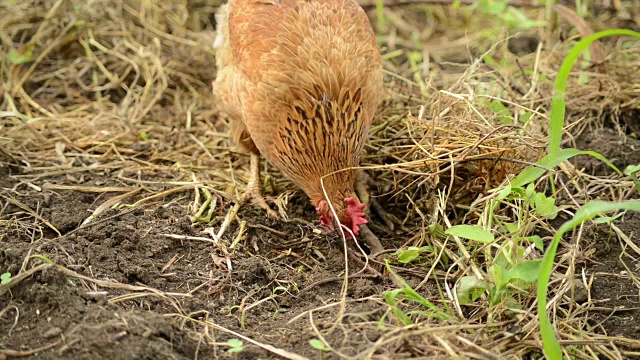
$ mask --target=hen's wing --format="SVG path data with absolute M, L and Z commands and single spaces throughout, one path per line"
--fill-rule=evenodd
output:
M 219 9 L 215 16 L 217 25 L 217 35 L 214 44 L 216 51 L 216 63 L 218 71 L 213 85 L 214 95 L 217 102 L 218 108 L 228 115 L 230 119 L 230 127 L 229 131 L 236 144 L 254 153 L 259 154 L 259 150 L 256 147 L 244 123 L 244 119 L 242 113 L 242 107 L 240 94 L 246 91 L 246 80 L 236 67 L 229 37 L 229 4 L 224 4 Z
M 355 0 L 231 0 L 229 16 L 229 41 L 235 68 L 240 75 L 246 91 L 240 91 L 238 101 L 241 105 L 243 120 L 254 141 L 262 153 L 277 165 L 283 151 L 291 147 L 283 143 L 295 141 L 292 137 L 305 131 L 312 137 L 298 140 L 309 147 L 327 145 L 321 132 L 332 131 L 338 136 L 340 132 L 355 129 L 351 135 L 358 136 L 361 128 L 366 131 L 375 113 L 382 91 L 382 80 L 379 55 L 372 29 L 364 12 Z M 357 101 L 358 120 L 362 124 L 343 124 L 333 128 L 324 128 L 325 124 L 320 124 L 318 131 L 309 130 L 310 124 L 300 123 L 293 124 L 291 119 L 310 120 L 299 113 L 306 113 L 314 117 L 320 103 L 335 102 L 340 105 L 345 98 Z M 309 151 L 309 156 L 322 156 Z
M 216 51 L 216 60 L 217 72 L 216 77 L 213 83 L 213 89 L 216 100 L 219 107 L 230 116 L 239 120 L 239 106 L 237 94 L 237 88 L 241 81 L 240 75 L 236 69 L 234 63 L 233 55 L 229 38 L 229 4 L 224 4 L 219 9 L 215 16 L 217 25 L 217 35 L 214 44 Z

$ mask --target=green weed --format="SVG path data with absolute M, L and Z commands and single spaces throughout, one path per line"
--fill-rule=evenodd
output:
M 9 284 L 12 280 L 12 275 L 9 273 L 8 272 L 0 274 L 0 283 L 1 285 L 5 285 Z
M 405 325 L 409 325 L 414 324 L 414 316 L 421 316 L 438 319 L 442 321 L 451 320 L 454 316 L 452 310 L 444 302 L 446 309 L 445 311 L 425 298 L 417 292 L 392 270 L 388 261 L 385 260 L 387 271 L 399 281 L 404 286 L 401 288 L 385 292 L 385 301 L 392 311 L 395 316 Z M 400 303 L 404 301 L 417 305 L 421 309 L 427 310 L 417 310 L 406 312 L 401 308 Z M 382 328 L 382 324 L 386 317 L 386 313 L 381 319 L 378 326 Z
M 237 358 L 237 354 L 243 352 L 244 350 L 244 346 L 243 341 L 239 339 L 234 338 L 227 341 L 227 346 L 228 344 L 229 348 L 227 351 L 229 353 L 233 353 L 236 358 Z
M 331 350 L 330 348 L 326 346 L 324 342 L 318 339 L 310 339 L 309 342 L 310 346 L 319 351 L 321 360 L 323 357 L 323 352 Z
M 553 93 L 549 130 L 549 143 L 548 154 L 538 164 L 545 168 L 552 168 L 576 155 L 590 155 L 603 161 L 620 174 L 620 171 L 610 162 L 598 153 L 573 149 L 561 149 L 566 107 L 565 98 L 567 83 L 571 70 L 581 53 L 589 47 L 591 43 L 601 38 L 609 36 L 631 36 L 640 38 L 640 33 L 629 30 L 619 29 L 612 29 L 599 32 L 584 38 L 576 44 L 565 58 L 557 76 Z M 577 210 L 573 218 L 561 226 L 546 251 L 541 265 L 537 291 L 539 319 L 545 355 L 551 360 L 562 359 L 562 352 L 553 327 L 546 312 L 547 298 L 547 290 L 557 247 L 562 236 L 584 222 L 592 219 L 603 213 L 622 210 L 640 211 L 640 200 L 615 203 L 599 201 L 593 201 L 586 204 Z M 528 167 L 511 183 L 522 186 L 534 181 L 545 173 L 544 169 L 537 167 Z

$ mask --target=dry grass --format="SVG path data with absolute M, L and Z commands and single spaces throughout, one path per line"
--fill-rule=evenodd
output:
M 109 0 L 100 4 L 59 1 L 17 1 L 0 19 L 2 49 L 0 103 L 0 165 L 21 169 L 13 176 L 23 187 L 92 192 L 115 192 L 118 196 L 99 205 L 87 222 L 111 208 L 122 208 L 124 204 L 161 204 L 164 196 L 179 192 L 181 203 L 190 203 L 194 213 L 203 202 L 199 189 L 207 189 L 216 196 L 218 208 L 233 200 L 246 183 L 246 158 L 236 153 L 226 133 L 226 120 L 218 115 L 210 87 L 215 71 L 213 50 L 215 5 L 200 1 L 151 2 L 132 0 Z M 563 42 L 518 58 L 508 52 L 506 39 L 500 39 L 463 11 L 445 7 L 388 8 L 385 29 L 378 29 L 384 49 L 388 94 L 363 161 L 387 205 L 403 215 L 397 235 L 408 246 L 432 246 L 435 261 L 411 269 L 425 279 L 416 289 L 435 279 L 441 290 L 428 298 L 447 312 L 445 318 L 418 317 L 415 324 L 406 326 L 391 317 L 380 337 L 358 353 L 335 353 L 350 358 L 409 356 L 516 359 L 541 349 L 534 293 L 523 291 L 518 295 L 523 309 L 515 312 L 502 304 L 490 308 L 480 301 L 471 306 L 461 306 L 454 292 L 457 279 L 470 274 L 489 280 L 483 247 L 437 236 L 429 231 L 429 225 L 480 222 L 493 195 L 487 194 L 543 155 L 552 83 L 569 43 Z M 568 142 L 586 129 L 615 120 L 639 106 L 640 48 L 619 40 L 604 42 L 607 55 L 607 74 L 589 72 L 586 83 L 575 76 L 568 92 Z M 577 358 L 622 358 L 623 350 L 640 348 L 638 340 L 609 338 L 597 331 L 585 332 L 583 325 L 594 302 L 572 308 L 570 292 L 576 270 L 574 260 L 581 255 L 579 248 L 569 246 L 559 258 L 551 289 L 551 311 L 564 345 L 572 345 Z M 543 189 L 551 178 L 558 186 L 555 197 L 565 199 L 562 211 L 568 213 L 591 198 L 622 199 L 632 197 L 632 181 L 619 176 L 593 177 L 566 163 L 560 170 L 539 181 Z M 43 237 L 43 227 L 53 226 L 28 207 L 20 223 Z M 228 331 L 210 320 L 195 321 L 180 311 L 178 302 L 170 301 L 178 310 L 172 316 L 194 323 L 183 331 L 205 327 Z M 8 51 L 33 46 L 33 60 L 16 66 L 7 60 Z M 378 320 L 338 324 L 346 334 L 377 330 Z M 97 187 L 80 186 L 84 172 L 108 176 L 109 182 Z M 429 68 L 412 68 L 409 57 L 416 53 L 439 60 Z M 535 218 L 519 235 L 530 236 L 536 229 L 554 231 L 549 221 Z M 309 321 L 309 327 L 320 337 L 328 331 L 316 329 L 311 312 L 294 321 Z M 270 168 L 274 188 L 284 188 L 287 181 Z M 159 295 L 154 289 L 123 288 L 139 296 Z M 483 53 L 495 60 L 455 65 L 455 60 L 477 59 Z M 381 296 L 358 300 L 371 302 L 388 312 L 388 306 Z M 499 215 L 508 220 L 523 214 L 506 206 Z M 292 359 L 296 355 L 257 342 L 260 347 Z M 3 189 L 1 196 L 16 206 L 15 190 Z M 342 303 L 336 302 L 314 312 L 332 314 Z M 509 113 L 496 112 L 496 102 L 505 106 Z M 234 238 L 221 239 L 226 252 Z M 85 278 L 102 288 L 107 282 Z M 449 267 L 442 266 L 442 257 L 447 256 Z M 418 32 L 422 42 L 410 40 Z M 213 347 L 216 339 L 203 339 Z M 581 232 L 570 241 L 577 244 Z M 287 207 L 283 196 L 280 208 Z

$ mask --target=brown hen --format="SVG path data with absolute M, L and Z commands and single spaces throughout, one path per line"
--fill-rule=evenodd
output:
M 216 41 L 218 74 L 213 86 L 218 105 L 230 118 L 232 135 L 236 143 L 251 152 L 251 178 L 244 199 L 252 198 L 270 214 L 274 214 L 262 196 L 259 180 L 259 155 L 263 156 L 289 178 L 308 195 L 325 225 L 332 228 L 335 220 L 327 203 L 331 202 L 340 223 L 348 226 L 357 237 L 361 225 L 367 222 L 363 212 L 365 205 L 360 203 L 354 190 L 355 172 L 352 168 L 358 166 L 363 146 L 367 140 L 369 128 L 383 94 L 381 60 L 372 29 L 366 15 L 355 0 L 231 0 L 217 13 L 218 35 Z

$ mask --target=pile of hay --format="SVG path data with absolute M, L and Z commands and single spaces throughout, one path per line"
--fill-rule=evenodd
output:
M 4 149 L 20 162 L 24 179 L 44 178 L 51 182 L 61 180 L 55 175 L 79 176 L 86 171 L 116 174 L 114 183 L 145 187 L 140 196 L 175 187 L 177 182 L 192 181 L 195 173 L 204 182 L 209 182 L 223 189 L 229 185 L 228 159 L 229 145 L 225 133 L 226 124 L 218 119 L 211 91 L 211 82 L 215 75 L 215 62 L 211 45 L 215 36 L 213 20 L 216 8 L 204 2 L 167 2 L 110 1 L 100 4 L 61 1 L 25 1 L 12 6 L 10 15 L 3 16 L 0 25 L 4 52 L 2 69 L 2 126 L 0 130 Z M 26 54 L 26 63 L 12 64 L 7 56 L 10 51 Z

